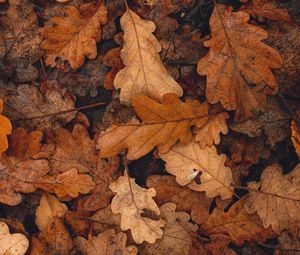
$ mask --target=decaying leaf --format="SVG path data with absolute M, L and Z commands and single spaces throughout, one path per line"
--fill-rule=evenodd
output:
M 58 254 L 63 255 L 70 255 L 70 251 L 72 250 L 73 246 L 73 241 L 70 234 L 61 219 L 55 216 L 46 229 L 39 234 L 39 248 L 43 252 L 39 254 L 56 255 Z
M 238 121 L 247 119 L 255 113 L 265 110 L 266 100 L 266 94 L 272 94 L 276 93 L 278 89 L 276 80 L 270 68 L 279 68 L 282 64 L 282 59 L 277 51 L 260 41 L 267 38 L 267 33 L 263 28 L 248 24 L 249 19 L 249 15 L 243 11 L 232 12 L 232 8 L 221 5 L 217 5 L 214 10 L 210 20 L 212 39 L 204 43 L 205 46 L 210 47 L 209 53 L 198 62 L 198 74 L 207 76 L 206 97 L 210 103 L 216 103 L 220 101 L 226 110 L 237 110 L 235 118 Z M 250 88 L 247 84 L 247 82 L 258 85 L 254 88 Z
M 198 229 L 197 225 L 188 222 L 190 218 L 189 214 L 182 212 L 175 212 L 176 206 L 174 203 L 166 203 L 160 207 L 161 216 L 166 222 L 164 229 L 164 233 L 162 239 L 158 240 L 152 245 L 146 243 L 141 247 L 140 251 L 142 255 L 152 255 L 161 254 L 176 255 L 180 254 L 185 255 L 190 255 L 191 250 L 193 242 L 192 240 L 193 236 Z
M 299 159 L 300 159 L 300 129 L 297 124 L 293 121 L 292 124 L 291 128 L 292 130 L 292 140 L 294 147 Z
M 300 253 L 300 241 L 298 235 L 294 236 L 287 231 L 283 231 L 279 237 L 278 239 L 279 243 L 279 248 L 275 251 L 274 255 L 299 255 Z
M 132 236 L 135 242 L 139 244 L 145 241 L 152 244 L 158 239 L 162 237 L 163 233 L 161 228 L 164 227 L 165 223 L 162 219 L 156 220 L 143 216 L 143 213 L 147 210 L 151 211 L 157 215 L 160 215 L 160 211 L 153 199 L 156 193 L 155 189 L 151 188 L 147 189 L 142 188 L 135 183 L 134 179 L 130 178 L 126 171 L 124 176 L 119 177 L 118 180 L 110 184 L 110 189 L 116 193 L 111 203 L 111 209 L 114 214 L 121 214 L 121 228 L 124 232 L 129 229 L 131 230 Z
M 9 233 L 9 229 L 6 223 L 2 222 L 0 222 L 0 254 L 3 255 L 24 255 L 26 252 L 29 246 L 29 242 L 25 235 L 19 233 L 11 234 Z
M 75 244 L 83 254 L 90 255 L 104 255 L 113 254 L 132 255 L 136 255 L 138 250 L 136 246 L 126 246 L 127 237 L 125 233 L 121 232 L 116 234 L 114 229 L 109 229 L 102 233 L 98 234 L 98 236 L 89 236 L 88 241 L 82 237 L 77 237 L 74 242 Z
M 166 170 L 170 173 L 176 176 L 176 181 L 181 185 L 186 185 L 190 188 L 197 191 L 205 191 L 209 199 L 220 195 L 222 200 L 230 198 L 233 194 L 233 188 L 231 187 L 232 179 L 232 174 L 230 169 L 224 166 L 226 158 L 225 154 L 218 155 L 216 148 L 213 146 L 202 149 L 198 143 L 192 141 L 185 145 L 179 143 L 171 148 L 168 153 L 160 153 L 160 157 L 166 162 Z M 200 179 L 201 183 L 197 184 L 195 181 L 196 176 L 201 172 Z
M 52 169 L 52 173 L 59 174 L 76 167 L 79 173 L 90 173 L 96 186 L 92 193 L 82 199 L 82 209 L 94 211 L 107 206 L 113 196 L 113 194 L 108 187 L 111 182 L 117 179 L 119 166 L 119 159 L 116 157 L 105 160 L 100 158 L 96 149 L 95 140 L 90 138 L 88 132 L 84 126 L 78 124 L 74 126 L 72 133 L 65 129 L 57 129 L 55 141 L 56 145 L 56 150 L 50 161 Z
M 158 103 L 150 98 L 143 96 L 139 96 L 132 98 L 132 103 L 138 115 L 143 121 L 143 124 L 134 119 L 128 123 L 123 125 L 113 126 L 100 134 L 97 145 L 100 149 L 100 157 L 107 157 L 115 156 L 124 149 L 128 148 L 127 159 L 137 159 L 151 151 L 156 146 L 158 146 L 159 151 L 163 153 L 167 152 L 178 140 L 185 144 L 191 140 L 192 136 L 191 127 L 196 126 L 196 132 L 201 138 L 206 129 L 208 133 L 205 141 L 201 141 L 202 146 L 207 144 L 210 145 L 214 142 L 220 142 L 218 137 L 220 130 L 224 132 L 225 123 L 220 121 L 221 125 L 217 127 L 209 122 L 215 122 L 215 117 L 208 117 L 208 105 L 195 100 L 185 102 L 181 102 L 175 94 L 166 94 L 163 98 L 162 104 Z
M 40 205 L 37 207 L 36 212 L 36 224 L 38 227 L 40 231 L 42 231 L 46 229 L 53 219 L 55 217 L 62 218 L 68 210 L 67 206 L 64 204 L 60 202 L 53 196 L 47 193 L 44 193 L 40 200 Z
M 29 82 L 35 80 L 38 76 L 38 70 L 33 65 L 39 58 L 39 50 L 40 39 L 38 29 L 39 31 L 37 14 L 36 16 L 32 2 L 25 0 L 20 1 L 18 0 L 10 0 L 6 16 L 2 16 L 0 19 L 1 26 L 0 45 L 0 74 L 1 78 L 8 77 L 13 78 L 18 82 Z
M 8 143 L 7 136 L 11 134 L 12 130 L 12 125 L 9 119 L 3 115 L 1 114 L 3 111 L 3 102 L 1 98 L 0 97 L 0 158 L 2 153 L 2 152 L 6 151 L 8 147 Z
M 4 112 L 12 121 L 15 120 L 26 119 L 16 123 L 23 127 L 31 130 L 34 129 L 42 130 L 49 129 L 56 129 L 67 123 L 75 117 L 76 111 L 58 115 L 48 116 L 52 114 L 74 109 L 75 105 L 74 98 L 68 93 L 62 94 L 62 88 L 58 88 L 50 87 L 45 90 L 47 91 L 42 92 L 35 86 L 24 84 L 18 86 L 16 85 L 10 84 L 8 85 L 0 85 L 0 95 L 3 99 L 4 103 Z M 36 117 L 41 117 L 39 118 L 33 119 Z
M 147 178 L 147 187 L 156 189 L 156 195 L 154 198 L 155 202 L 160 206 L 168 202 L 174 202 L 177 206 L 177 211 L 183 211 L 190 212 L 192 220 L 198 224 L 203 223 L 208 217 L 211 204 L 212 200 L 206 197 L 204 192 L 197 192 L 192 190 L 187 187 L 183 187 L 176 183 L 174 176 L 168 176 L 152 175 Z
M 299 187 L 300 183 L 300 163 L 289 173 L 282 176 L 282 168 L 278 164 L 274 164 L 267 167 L 262 173 L 260 182 L 251 182 L 248 184 L 249 196 L 245 202 L 245 208 L 250 213 L 256 212 L 262 220 L 265 228 L 271 226 L 274 231 L 279 234 L 284 230 L 287 230 L 293 232 L 298 232 L 298 229 L 300 221 L 299 206 L 300 208 L 300 191 Z
M 255 15 L 272 20 L 277 20 L 290 21 L 290 17 L 288 13 L 287 9 L 277 7 L 276 3 L 269 0 L 252 0 L 251 2 L 243 5 L 243 6 L 239 9 L 249 14 L 250 15 Z
M 268 102 L 267 108 L 266 112 L 260 114 L 257 118 L 248 120 L 244 122 L 231 124 L 230 127 L 234 131 L 246 134 L 251 137 L 255 137 L 259 136 L 264 133 L 267 137 L 267 143 L 270 144 L 271 148 L 275 146 L 276 143 L 280 142 L 286 138 L 290 133 L 290 125 L 291 119 L 290 115 L 286 112 L 280 104 L 272 98 Z
M 121 89 L 120 100 L 124 103 L 129 104 L 132 96 L 145 95 L 153 99 L 160 101 L 165 94 L 170 93 L 174 93 L 181 97 L 183 92 L 181 88 L 168 72 L 161 61 L 158 53 L 161 51 L 161 45 L 152 33 L 155 29 L 155 24 L 151 21 L 142 19 L 135 13 L 128 8 L 121 19 L 121 25 L 124 32 L 124 45 L 121 53 L 121 57 L 125 66 L 116 76 L 114 82 L 115 88 Z
M 85 56 L 91 59 L 95 58 L 97 55 L 96 43 L 101 39 L 101 26 L 107 22 L 107 11 L 102 0 L 97 3 L 89 3 L 81 5 L 79 9 L 72 6 L 68 6 L 64 8 L 65 15 L 62 17 L 52 17 L 42 29 L 42 35 L 44 39 L 41 44 L 41 46 L 46 52 L 46 64 L 60 69 L 64 69 L 65 65 L 64 61 L 68 61 L 72 69 L 80 68 L 84 62 Z
M 254 241 L 263 243 L 267 238 L 271 238 L 275 236 L 275 233 L 270 229 L 265 229 L 262 223 L 257 214 L 249 214 L 244 207 L 244 198 L 236 203 L 230 208 L 228 212 L 224 212 L 221 208 L 216 207 L 213 212 L 209 217 L 208 220 L 201 225 L 201 231 L 207 235 L 216 234 L 227 234 L 231 239 L 231 241 L 237 245 L 243 245 L 244 241 Z

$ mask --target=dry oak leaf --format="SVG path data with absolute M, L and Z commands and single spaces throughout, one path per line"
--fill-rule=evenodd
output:
M 97 55 L 97 49 L 96 44 L 101 38 L 101 26 L 107 22 L 107 11 L 102 0 L 97 3 L 89 3 L 81 5 L 79 9 L 72 6 L 66 6 L 64 9 L 64 16 L 60 17 L 52 17 L 41 30 L 42 35 L 44 39 L 41 44 L 41 48 L 46 51 L 46 64 L 53 67 L 57 66 L 60 70 L 65 68 L 64 61 L 68 61 L 72 69 L 76 69 L 83 65 L 86 56 L 91 59 L 94 59 Z M 60 62 L 56 62 L 58 58 Z
M 253 16 L 254 15 L 272 20 L 277 20 L 290 21 L 290 17 L 288 13 L 287 9 L 277 7 L 276 3 L 272 2 L 269 0 L 252 0 L 251 2 L 243 5 L 243 6 L 239 9 Z
M 132 103 L 138 116 L 142 119 L 142 123 L 134 119 L 126 124 L 120 125 L 115 125 L 100 134 L 97 145 L 100 150 L 100 157 L 107 157 L 115 156 L 124 149 L 128 148 L 127 158 L 132 160 L 137 159 L 148 153 L 156 146 L 158 146 L 159 151 L 163 153 L 167 152 L 178 140 L 185 144 L 191 140 L 192 136 L 191 127 L 196 126 L 200 137 L 206 129 L 208 132 L 206 140 L 201 142 L 202 146 L 207 144 L 211 145 L 213 141 L 218 142 L 218 137 L 220 130 L 222 131 L 225 124 L 218 127 L 208 122 L 214 122 L 216 118 L 208 116 L 208 103 L 202 103 L 196 100 L 181 102 L 176 94 L 167 94 L 163 96 L 161 104 L 145 96 L 132 97 Z
M 267 238 L 271 238 L 276 236 L 276 235 L 271 228 L 265 229 L 262 222 L 257 214 L 249 214 L 244 207 L 244 203 L 245 199 L 242 199 L 237 202 L 225 213 L 221 208 L 216 207 L 208 219 L 201 226 L 201 233 L 204 233 L 205 235 L 218 234 L 227 234 L 231 239 L 234 244 L 242 246 L 245 240 L 246 241 L 264 242 Z
M 281 167 L 277 164 L 274 164 L 267 167 L 262 173 L 260 182 L 251 182 L 248 184 L 249 196 L 245 202 L 245 208 L 250 213 L 256 212 L 262 220 L 265 228 L 271 226 L 274 231 L 279 234 L 284 230 L 287 230 L 291 232 L 298 232 L 300 221 L 299 206 L 300 208 L 300 191 L 299 187 L 300 183 L 300 164 L 297 165 L 292 171 L 287 174 L 283 175 Z
M 192 220 L 198 224 L 202 223 L 208 218 L 212 199 L 207 198 L 204 192 L 197 192 L 192 190 L 187 187 L 183 187 L 178 184 L 177 183 L 174 176 L 150 175 L 146 181 L 147 187 L 155 189 L 157 194 L 154 198 L 155 202 L 160 206 L 168 202 L 172 202 L 176 204 L 178 211 L 185 211 L 190 213 Z
M 115 89 L 121 89 L 120 97 L 121 103 L 129 104 L 133 96 L 140 95 L 145 95 L 160 102 L 163 95 L 170 93 L 174 93 L 181 97 L 183 93 L 182 89 L 176 81 L 172 78 L 163 64 L 158 53 L 161 51 L 161 45 L 152 33 L 155 29 L 155 24 L 151 21 L 142 19 L 135 13 L 128 8 L 121 19 L 121 26 L 124 32 L 124 45 L 121 53 L 121 57 L 125 66 L 122 70 L 117 73 L 114 82 Z
M 89 194 L 82 198 L 80 207 L 85 210 L 95 211 L 108 205 L 114 193 L 110 191 L 108 187 L 111 182 L 117 179 L 119 175 L 119 158 L 115 157 L 106 159 L 101 159 L 98 154 L 99 154 L 96 150 L 95 140 L 90 138 L 87 129 L 83 126 L 78 124 L 74 126 L 72 133 L 67 130 L 62 128 L 57 130 L 55 140 L 56 148 L 55 152 L 50 161 L 50 164 L 52 169 L 52 173 L 59 174 L 76 167 L 79 173 L 88 173 L 92 176 L 96 186 L 94 190 Z
M 190 255 L 193 243 L 193 235 L 195 235 L 198 228 L 198 226 L 193 224 L 189 222 L 190 218 L 189 214 L 182 212 L 175 212 L 176 204 L 172 203 L 166 203 L 160 207 L 161 216 L 166 222 L 164 229 L 164 233 L 162 239 L 158 240 L 153 244 L 144 243 L 140 249 L 140 255 L 152 255 L 161 254 L 176 255 L 180 254 L 185 255 Z
M 86 174 L 79 174 L 77 169 L 73 168 L 69 170 L 55 176 L 47 175 L 40 178 L 35 181 L 34 185 L 36 188 L 40 188 L 48 192 L 55 193 L 58 197 L 63 198 L 69 197 L 74 198 L 78 197 L 79 193 L 84 194 L 88 193 L 95 188 L 95 184 L 92 179 L 92 177 Z
M 297 153 L 299 160 L 300 158 L 300 129 L 295 121 L 292 121 L 291 130 L 292 128 L 292 140 L 295 150 L 296 154 Z
M 2 153 L 2 152 L 6 151 L 8 147 L 8 143 L 7 136 L 11 134 L 12 130 L 12 125 L 9 119 L 3 115 L 1 114 L 3 111 L 3 102 L 1 98 L 0 97 L 0 158 Z
M 156 192 L 154 188 L 146 189 L 142 188 L 135 183 L 134 179 L 128 176 L 127 172 L 125 172 L 124 176 L 119 177 L 118 180 L 110 184 L 110 189 L 116 193 L 116 194 L 112 200 L 111 205 L 112 212 L 115 214 L 121 214 L 121 228 L 124 232 L 130 229 L 134 241 L 140 245 L 143 241 L 153 244 L 158 239 L 162 237 L 163 231 L 161 228 L 165 226 L 165 222 L 161 219 L 155 220 L 143 216 L 143 214 L 146 210 L 155 213 L 156 215 L 160 215 L 160 211 L 158 207 L 152 197 L 156 196 Z
M 66 124 L 76 116 L 76 111 L 58 115 L 56 114 L 64 111 L 73 110 L 75 107 L 75 102 L 73 96 L 67 93 L 63 93 L 63 87 L 48 87 L 45 91 L 41 92 L 37 87 L 25 84 L 20 85 L 8 84 L 0 85 L 0 95 L 3 99 L 4 103 L 4 112 L 12 121 L 22 119 L 22 121 L 16 123 L 23 127 L 30 130 L 35 130 L 56 129 Z
M 38 131 L 35 131 L 29 134 L 23 129 L 15 129 L 11 136 L 10 143 L 10 147 L 7 154 L 2 153 L 2 157 L 0 160 L 0 202 L 9 205 L 16 205 L 20 203 L 22 199 L 20 192 L 25 192 L 27 193 L 34 192 L 36 188 L 34 185 L 35 181 L 39 178 L 46 175 L 50 170 L 48 162 L 49 153 L 51 152 L 48 147 L 41 145 L 42 133 Z
M 260 111 L 264 111 L 266 102 L 266 94 L 272 94 L 276 93 L 278 89 L 276 80 L 270 68 L 279 68 L 283 62 L 278 52 L 260 41 L 267 38 L 267 32 L 261 28 L 247 23 L 249 20 L 249 15 L 243 11 L 232 12 L 232 8 L 221 5 L 217 5 L 214 10 L 210 20 L 211 34 L 213 38 L 203 43 L 206 47 L 210 47 L 209 53 L 198 62 L 198 74 L 207 76 L 206 93 L 206 97 L 210 103 L 216 103 L 220 101 L 226 110 L 237 110 L 235 120 L 240 121 L 248 118 Z M 259 85 L 254 88 L 250 88 L 247 83 Z
M 233 182 L 231 169 L 224 165 L 226 158 L 225 154 L 218 155 L 217 151 L 215 146 L 205 148 L 201 149 L 200 145 L 192 140 L 191 142 L 186 145 L 179 143 L 172 147 L 168 153 L 160 153 L 160 157 L 166 162 L 166 170 L 171 174 L 176 176 L 176 181 L 182 186 L 186 185 L 193 190 L 200 191 L 205 191 L 207 197 L 212 198 L 218 196 L 220 196 L 222 200 L 229 199 L 233 194 L 233 190 L 231 183 Z M 195 179 L 201 171 L 200 180 L 200 184 L 196 183 Z
M 137 247 L 133 246 L 126 246 L 127 236 L 124 232 L 116 233 L 114 229 L 109 229 L 104 232 L 99 234 L 96 236 L 89 236 L 88 241 L 82 237 L 77 237 L 74 241 L 75 246 L 77 246 L 77 249 L 81 251 L 85 255 L 107 255 L 111 254 L 132 255 L 136 255 L 138 251 Z
M 0 19 L 1 26 L 0 43 L 0 74 L 1 78 L 12 78 L 18 82 L 31 82 L 38 78 L 38 70 L 33 65 L 40 57 L 39 51 L 40 53 L 39 45 L 41 40 L 38 31 L 38 19 L 34 10 L 34 6 L 30 0 L 9 0 L 9 7 L 6 16 L 2 16 Z
M 29 246 L 29 242 L 25 235 L 18 233 L 11 234 L 9 233 L 9 229 L 6 223 L 4 222 L 0 222 L 0 254 L 3 255 L 24 255 L 26 252 Z
M 59 201 L 53 196 L 47 193 L 44 193 L 40 199 L 40 203 L 36 210 L 36 218 L 35 222 L 41 232 L 42 231 L 46 229 L 53 219 L 54 217 L 58 217 L 59 218 L 63 217 L 68 210 L 67 206 Z

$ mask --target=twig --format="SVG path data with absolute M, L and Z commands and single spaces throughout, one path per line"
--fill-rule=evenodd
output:
M 43 118 L 56 116 L 61 115 L 72 112 L 92 108 L 99 106 L 102 106 L 108 104 L 105 102 L 100 102 L 92 104 L 84 106 L 83 106 L 76 108 L 63 111 L 47 114 L 36 116 L 27 118 L 23 118 L 14 120 L 11 121 L 14 122 L 25 121 L 38 119 Z

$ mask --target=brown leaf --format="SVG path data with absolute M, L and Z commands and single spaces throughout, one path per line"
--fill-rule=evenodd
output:
M 85 56 L 91 59 L 95 58 L 97 54 L 96 44 L 101 38 L 101 26 L 107 22 L 107 11 L 102 0 L 98 3 L 89 3 L 81 5 L 79 9 L 72 6 L 65 7 L 64 11 L 65 15 L 62 17 L 54 17 L 49 20 L 47 24 L 43 27 L 41 32 L 44 39 L 41 44 L 42 49 L 46 50 L 46 64 L 63 70 L 65 67 L 64 61 L 68 61 L 72 69 L 80 68 L 84 62 Z M 57 58 L 59 62 L 56 61 Z
M 54 255 L 60 254 L 61 255 L 69 255 L 71 250 L 73 247 L 73 242 L 71 236 L 61 219 L 55 217 L 52 221 L 48 226 L 48 228 L 41 232 L 38 237 L 41 243 L 39 244 L 38 244 L 40 251 L 43 247 L 43 253 L 39 253 L 41 254 Z
M 60 202 L 53 196 L 47 193 L 44 193 L 41 198 L 40 201 L 40 205 L 37 207 L 36 212 L 36 224 L 38 227 L 40 231 L 44 231 L 48 226 L 50 224 L 54 217 L 62 218 L 64 215 L 68 210 L 67 206 L 64 204 Z
M 136 255 L 138 250 L 136 246 L 126 246 L 127 237 L 125 233 L 121 232 L 116 234 L 114 229 L 109 229 L 102 233 L 98 234 L 98 236 L 89 236 L 88 241 L 82 237 L 78 237 L 74 240 L 75 244 L 83 254 L 90 255 L 104 255 L 113 254 L 132 255 Z
M 76 211 L 68 211 L 64 216 L 64 220 L 66 225 L 70 231 L 73 235 L 74 236 L 80 236 L 87 237 L 90 231 L 91 222 L 88 220 L 92 213 L 88 211 L 83 211 L 77 208 Z
M 271 238 L 275 236 L 275 234 L 271 228 L 265 229 L 262 223 L 257 214 L 248 214 L 244 206 L 244 198 L 236 203 L 230 208 L 228 212 L 225 212 L 217 207 L 214 210 L 206 222 L 201 225 L 201 231 L 207 235 L 216 234 L 226 234 L 230 237 L 232 242 L 237 245 L 243 245 L 244 241 L 249 241 L 264 242 L 267 238 Z
M 176 206 L 174 203 L 166 203 L 160 207 L 161 216 L 166 222 L 164 229 L 164 233 L 161 240 L 160 239 L 151 245 L 146 243 L 140 247 L 140 254 L 145 255 L 165 254 L 172 255 L 176 255 L 180 254 L 185 255 L 190 255 L 191 250 L 193 242 L 192 238 L 198 228 L 197 226 L 189 222 L 190 217 L 188 213 L 182 212 L 175 212 Z
M 234 131 L 246 134 L 251 137 L 255 137 L 259 136 L 264 133 L 267 137 L 267 143 L 270 144 L 271 148 L 275 146 L 276 143 L 280 142 L 290 135 L 290 123 L 291 117 L 287 112 L 283 110 L 280 104 L 274 98 L 269 100 L 266 112 L 261 114 L 255 119 L 250 119 L 244 122 L 240 123 L 231 124 L 230 127 Z
M 207 198 L 204 193 L 200 192 L 196 192 L 186 187 L 183 187 L 177 184 L 174 176 L 168 176 L 152 175 L 147 178 L 147 186 L 155 189 L 157 193 L 154 199 L 156 203 L 160 206 L 168 202 L 174 202 L 177 206 L 177 211 L 183 211 L 190 212 L 192 220 L 198 224 L 203 223 L 208 217 L 211 204 L 211 199 Z
M 299 159 L 300 159 L 300 129 L 296 123 L 296 122 L 293 121 L 291 126 L 292 132 L 292 140 L 294 147 Z
M 6 223 L 2 222 L 0 222 L 0 254 L 7 255 L 11 254 L 14 255 L 24 255 L 26 252 L 29 246 L 29 242 L 25 235 L 19 233 L 11 234 L 10 235 L 9 229 Z
M 261 28 L 247 23 L 249 20 L 249 15 L 243 11 L 232 12 L 232 8 L 221 5 L 217 5 L 215 8 L 210 20 L 210 25 L 213 38 L 203 44 L 211 49 L 209 53 L 198 62 L 198 74 L 207 76 L 206 97 L 210 103 L 216 103 L 220 101 L 226 110 L 237 110 L 235 119 L 240 121 L 247 119 L 259 111 L 264 111 L 266 102 L 266 94 L 273 94 L 277 92 L 277 83 L 270 69 L 271 68 L 279 68 L 283 62 L 278 52 L 260 41 L 267 38 L 267 32 Z M 258 85 L 254 88 L 250 88 L 247 84 L 247 82 Z
M 6 16 L 2 16 L 0 19 L 1 26 L 0 47 L 0 59 L 1 63 L 0 72 L 0 76 L 3 77 L 12 78 L 18 82 L 29 82 L 35 80 L 38 76 L 38 71 L 33 65 L 39 58 L 39 45 L 41 40 L 38 31 L 39 29 L 37 16 L 34 11 L 33 4 L 29 1 L 25 0 L 21 1 L 15 0 L 10 0 Z
M 11 134 L 12 130 L 12 125 L 9 119 L 3 115 L 1 114 L 3 111 L 3 102 L 1 98 L 0 97 L 0 158 L 2 153 L 2 152 L 6 151 L 8 147 L 8 143 L 7 136 Z
M 142 20 L 139 16 L 129 9 L 128 8 L 121 19 L 121 26 L 124 32 L 124 45 L 121 53 L 121 57 L 125 66 L 116 76 L 114 82 L 115 89 L 121 89 L 120 99 L 122 103 L 129 104 L 133 96 L 144 95 L 156 100 L 160 101 L 165 94 L 170 93 L 174 93 L 181 97 L 183 92 L 181 88 L 173 78 L 171 77 L 161 61 L 158 53 L 161 51 L 161 45 L 152 33 L 155 29 L 155 24 L 149 20 Z
M 274 164 L 267 167 L 262 173 L 260 182 L 248 182 L 249 196 L 245 202 L 245 208 L 250 213 L 256 212 L 262 220 L 265 228 L 271 226 L 274 231 L 279 234 L 284 230 L 287 230 L 291 232 L 298 232 L 300 220 L 299 208 L 300 204 L 300 193 L 299 189 L 300 181 L 300 164 L 297 165 L 290 173 L 283 175 L 281 167 L 277 164 Z
M 48 147 L 42 147 L 41 143 L 42 137 L 42 133 L 36 130 L 28 135 L 24 129 L 17 129 L 12 133 L 11 140 L 11 147 L 8 152 L 8 155 L 4 154 L 0 160 L 0 191 L 0 202 L 9 205 L 16 205 L 20 203 L 22 199 L 20 192 L 26 192 L 26 193 L 35 191 L 36 188 L 33 183 L 39 178 L 46 175 L 50 170 L 47 157 L 50 152 Z
M 166 94 L 163 98 L 162 104 L 144 96 L 139 96 L 132 98 L 132 103 L 138 115 L 143 121 L 143 124 L 133 119 L 128 123 L 123 125 L 113 126 L 100 134 L 97 145 L 100 150 L 100 157 L 107 157 L 115 156 L 124 149 L 128 148 L 127 158 L 132 160 L 139 158 L 152 150 L 156 146 L 158 146 L 159 151 L 163 153 L 167 152 L 178 140 L 185 144 L 191 140 L 192 137 L 191 126 L 197 126 L 196 132 L 202 135 L 206 129 L 208 132 L 206 141 L 201 141 L 202 146 L 205 144 L 212 144 L 213 140 L 217 142 L 219 141 L 218 137 L 219 129 L 224 131 L 224 121 L 221 126 L 214 129 L 209 127 L 215 126 L 207 122 L 215 121 L 214 117 L 208 117 L 208 105 L 205 103 L 202 104 L 196 100 L 181 102 L 175 94 Z
M 269 1 L 271 0 L 252 0 L 252 2 L 243 5 L 240 9 L 241 10 L 249 14 L 250 15 L 255 15 L 272 20 L 277 20 L 290 21 L 290 17 L 288 13 L 287 9 L 277 7 L 276 3 L 272 2 Z
M 86 210 L 94 211 L 104 207 L 109 204 L 113 194 L 108 187 L 111 182 L 117 179 L 119 166 L 119 159 L 116 157 L 105 160 L 100 158 L 96 149 L 94 140 L 90 139 L 88 132 L 84 126 L 78 124 L 74 126 L 72 133 L 65 129 L 59 129 L 56 133 L 56 150 L 51 160 L 52 173 L 57 174 L 62 173 L 76 167 L 79 173 L 90 173 L 92 176 L 96 186 L 92 193 L 81 199 L 81 209 Z
M 300 253 L 300 244 L 299 237 L 295 236 L 294 236 L 287 231 L 283 231 L 279 237 L 278 239 L 279 243 L 279 246 L 277 250 L 276 248 L 274 255 L 299 255 Z
M 37 129 L 39 130 L 52 129 L 56 129 L 72 120 L 76 116 L 76 111 L 57 115 L 54 114 L 63 111 L 74 109 L 75 105 L 74 98 L 68 93 L 62 94 L 62 88 L 49 87 L 42 93 L 37 87 L 30 85 L 16 85 L 10 84 L 8 85 L 0 85 L 0 95 L 4 101 L 4 113 L 13 121 L 22 119 L 23 120 L 16 123 L 29 130 Z M 36 119 L 31 118 L 40 117 Z M 55 115 L 48 116 L 52 114 Z
M 92 177 L 86 174 L 78 174 L 78 170 L 74 168 L 69 170 L 55 176 L 48 175 L 37 179 L 34 184 L 34 188 L 40 188 L 48 192 L 53 192 L 58 196 L 62 198 L 69 196 L 72 198 L 78 197 L 79 193 L 84 194 L 88 193 L 95 188 L 95 184 L 92 179 Z
M 165 226 L 165 221 L 161 220 L 153 220 L 147 217 L 144 217 L 142 213 L 148 210 L 156 214 L 156 215 L 160 215 L 160 211 L 154 201 L 152 197 L 156 196 L 156 192 L 154 188 L 146 189 L 142 188 L 135 183 L 133 178 L 130 178 L 125 171 L 125 175 L 118 178 L 118 180 L 110 184 L 110 189 L 116 193 L 111 203 L 111 209 L 114 214 L 121 214 L 121 229 L 124 231 L 131 230 L 132 236 L 135 242 L 139 244 L 145 241 L 152 244 L 158 239 L 162 237 L 163 233 L 161 228 Z
M 160 157 L 166 162 L 166 170 L 170 173 L 176 176 L 176 181 L 181 185 L 186 185 L 190 188 L 197 191 L 205 191 L 207 197 L 212 198 L 220 195 L 222 200 L 230 198 L 233 194 L 233 188 L 231 187 L 232 177 L 231 169 L 224 166 L 226 158 L 225 154 L 218 155 L 215 147 L 214 146 L 201 149 L 198 143 L 192 141 L 185 145 L 179 143 L 171 148 L 168 153 L 160 153 Z M 200 179 L 201 183 L 199 184 L 195 183 L 195 178 L 201 171 Z

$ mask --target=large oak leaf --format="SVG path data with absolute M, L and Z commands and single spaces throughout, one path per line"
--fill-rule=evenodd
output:
M 181 97 L 183 92 L 180 86 L 170 75 L 162 63 L 158 53 L 161 51 L 161 45 L 152 33 L 155 29 L 155 24 L 151 21 L 141 19 L 139 16 L 129 9 L 128 8 L 121 19 L 121 25 L 124 32 L 124 45 L 121 53 L 121 57 L 125 66 L 116 76 L 114 82 L 114 86 L 121 89 L 120 100 L 125 103 L 130 103 L 132 96 L 141 95 L 145 95 L 156 100 L 160 101 L 163 95 L 169 93 L 174 93 Z
M 172 147 L 168 153 L 160 153 L 160 157 L 166 162 L 166 170 L 170 173 L 176 176 L 176 181 L 181 185 L 188 185 L 191 189 L 199 191 L 205 191 L 207 196 L 210 198 L 220 195 L 222 200 L 230 198 L 233 194 L 233 188 L 231 187 L 232 179 L 232 173 L 230 169 L 224 165 L 226 158 L 225 154 L 218 155 L 215 146 L 209 147 L 202 149 L 198 143 L 192 141 L 185 145 L 179 143 Z M 201 183 L 197 184 L 195 180 L 196 176 L 201 172 L 200 179 Z
M 265 228 L 271 226 L 273 230 L 279 234 L 284 230 L 287 230 L 291 232 L 298 232 L 298 228 L 300 223 L 300 216 L 299 212 L 300 204 L 300 163 L 289 173 L 283 176 L 281 167 L 277 164 L 275 164 L 267 167 L 262 173 L 260 182 L 251 182 L 248 184 L 249 196 L 245 202 L 245 208 L 250 213 L 256 212 L 262 220 Z
M 84 4 L 78 9 L 72 6 L 65 7 L 64 12 L 66 16 L 58 17 L 52 17 L 46 25 L 42 29 L 42 35 L 44 38 L 40 46 L 46 51 L 46 64 L 54 67 L 56 66 L 61 69 L 65 68 L 64 61 L 68 61 L 72 69 L 79 68 L 84 62 L 85 56 L 91 59 L 95 58 L 97 54 L 97 49 L 96 44 L 101 38 L 101 26 L 107 22 L 107 11 L 102 1 L 99 1 L 97 4 L 93 3 Z M 60 62 L 56 63 L 58 58 Z
M 266 102 L 266 94 L 272 94 L 276 93 L 278 89 L 276 80 L 270 68 L 279 68 L 283 62 L 278 52 L 262 42 L 261 41 L 267 38 L 267 32 L 262 28 L 249 24 L 249 15 L 243 11 L 232 12 L 232 8 L 221 5 L 216 5 L 210 20 L 211 33 L 212 38 L 203 44 L 210 48 L 209 53 L 198 62 L 198 74 L 207 76 L 206 96 L 210 103 L 216 103 L 220 101 L 226 110 L 237 110 L 235 118 L 237 120 L 247 119 L 259 111 L 264 111 Z M 247 83 L 259 85 L 254 88 L 250 88 Z

